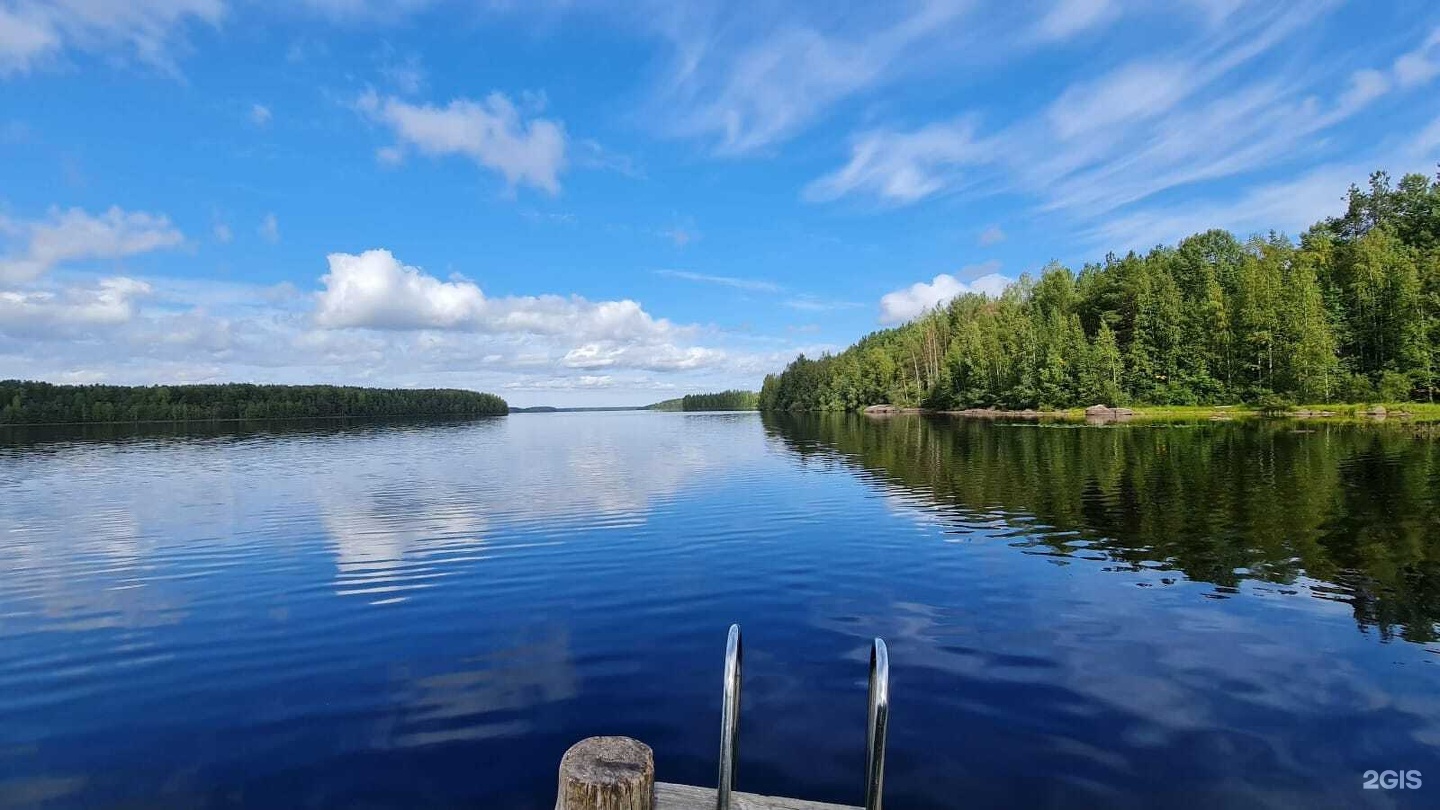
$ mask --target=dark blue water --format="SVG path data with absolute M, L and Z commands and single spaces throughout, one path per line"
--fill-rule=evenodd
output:
M 744 625 L 747 661 L 738 786 L 744 790 L 855 804 L 862 798 L 868 640 L 886 637 L 893 667 L 887 807 L 1440 807 L 1440 440 L 1402 428 L 1277 428 L 1237 425 L 1070 429 L 945 422 L 771 419 L 751 414 L 529 414 L 465 424 L 244 426 L 168 431 L 0 432 L 0 807 L 553 807 L 557 761 L 568 745 L 590 734 L 630 734 L 654 746 L 661 780 L 714 784 L 724 632 L 732 621 Z M 1422 770 L 1421 790 L 1362 790 L 1368 769 Z

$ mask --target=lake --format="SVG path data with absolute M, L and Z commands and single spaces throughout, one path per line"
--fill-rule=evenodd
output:
M 886 807 L 1418 807 L 1440 805 L 1440 438 L 1412 427 L 1244 423 L 1095 427 L 890 418 L 620 412 L 527 414 L 476 422 L 35 428 L 0 435 L 0 807 L 552 808 L 560 754 L 588 734 L 630 734 L 654 746 L 660 780 L 714 785 L 724 637 L 731 622 L 744 626 L 746 652 L 738 788 L 849 804 L 862 801 L 869 639 L 887 639 L 893 674 Z M 1363 772 L 1421 769 L 1420 790 L 1362 790 Z

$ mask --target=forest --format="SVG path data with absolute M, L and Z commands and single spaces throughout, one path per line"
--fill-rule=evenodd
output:
M 727 390 L 719 392 L 698 394 L 687 394 L 682 397 L 662 401 L 649 406 L 649 410 L 674 411 L 726 411 L 757 410 L 759 396 L 757 392 L 741 390 Z
M 295 418 L 401 416 L 473 417 L 507 414 L 507 402 L 493 394 L 451 389 L 385 389 L 315 385 L 302 386 L 235 384 L 153 386 L 60 385 L 32 381 L 0 380 L 0 424 L 21 424 Z
M 1177 405 L 1435 401 L 1440 379 L 1440 180 L 1410 173 L 1394 184 L 1385 172 L 1376 172 L 1366 188 L 1351 186 L 1345 213 L 1313 225 L 1296 241 L 1275 232 L 1242 242 L 1226 231 L 1212 230 L 1142 254 L 1111 255 L 1076 272 L 1052 263 L 1035 278 L 1024 275 L 997 298 L 965 294 L 902 326 L 872 333 L 839 354 L 796 358 L 782 373 L 767 375 L 758 399 L 761 410 L 837 411 L 882 403 L 933 408 L 1058 408 L 1097 404 Z

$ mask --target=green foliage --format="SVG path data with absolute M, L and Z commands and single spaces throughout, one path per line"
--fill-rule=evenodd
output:
M 1297 243 L 1275 233 L 1242 243 L 1226 231 L 1212 230 L 1142 255 L 1111 256 L 1076 273 L 1053 264 L 1037 280 L 1023 277 L 997 298 L 966 294 L 903 326 L 872 333 L 838 355 L 796 359 L 781 373 L 767 376 L 758 399 L 761 410 L 837 411 L 885 403 L 903 407 L 968 408 L 1078 407 L 1097 403 L 1164 405 L 1259 403 L 1270 397 L 1308 401 L 1434 400 L 1440 385 L 1440 181 L 1409 174 L 1395 187 L 1384 173 L 1376 173 L 1365 191 L 1353 186 L 1346 213 L 1313 226 Z
M 1284 416 L 1293 408 L 1294 404 L 1290 399 L 1268 391 L 1260 397 L 1256 403 L 1257 408 L 1264 416 Z
M 648 406 L 647 410 L 666 411 L 683 411 L 683 398 L 678 397 L 661 401 Z
M 728 411 L 757 410 L 759 395 L 755 392 L 740 390 L 728 390 L 715 393 L 685 395 L 680 401 L 681 406 L 678 410 L 689 411 Z
M 163 421 L 332 417 L 415 416 L 468 417 L 507 414 L 507 402 L 494 394 L 448 389 L 383 389 L 330 386 L 292 386 L 239 384 L 130 387 L 101 385 L 72 386 L 4 379 L 0 385 L 0 424 Z

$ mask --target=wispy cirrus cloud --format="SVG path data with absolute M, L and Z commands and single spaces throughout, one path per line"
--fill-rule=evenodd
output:
M 860 303 L 846 300 L 834 299 L 808 294 L 801 294 L 783 301 L 785 307 L 799 311 L 813 313 L 840 310 L 853 309 L 862 306 Z
M 1098 29 L 1119 16 L 1121 3 L 1116 0 L 1056 0 L 1035 26 L 1035 34 L 1043 40 L 1052 41 L 1065 40 L 1085 32 Z
M 12 0 L 0 6 L 0 78 L 27 73 L 40 67 L 56 64 L 73 52 L 100 53 L 115 58 L 132 59 L 166 71 L 174 71 L 174 52 L 185 48 L 187 29 L 196 25 L 219 26 L 228 12 L 224 0 L 124 0 L 120 2 L 88 2 L 84 0 Z
M 719 285 L 747 291 L 771 293 L 781 292 L 784 288 L 775 282 L 765 280 L 706 274 L 684 270 L 666 269 L 655 270 L 655 274 L 664 277 L 702 283 Z
M 841 102 L 889 82 L 955 42 L 950 38 L 969 4 L 944 0 L 926 0 L 855 8 L 847 14 L 801 16 L 785 5 L 768 8 L 705 3 L 649 5 L 649 24 L 669 42 L 673 56 L 655 93 L 654 106 L 667 112 L 662 119 L 671 134 L 704 140 L 720 155 L 735 156 L 759 153 L 795 136 Z
M 1279 168 L 1335 149 L 1327 137 L 1335 128 L 1394 93 L 1415 91 L 1440 74 L 1440 31 L 1423 34 L 1409 50 L 1368 67 L 1289 65 L 1280 70 L 1240 71 L 1284 45 L 1327 13 L 1334 3 L 1235 4 L 1197 10 L 1207 21 L 1190 47 L 1135 57 L 1094 76 L 1074 80 L 1041 107 L 1004 128 L 985 128 L 974 115 L 913 128 L 875 128 L 854 136 L 848 162 L 805 187 L 802 196 L 813 203 L 866 196 L 890 205 L 905 205 L 948 193 L 1011 193 L 1030 197 L 1037 211 L 1057 213 L 1080 225 L 1106 220 L 1118 226 L 1092 229 L 1092 234 L 1138 236 L 1148 221 L 1151 235 L 1174 238 L 1166 229 L 1180 220 L 1163 211 L 1144 212 L 1162 194 Z M 1077 13 L 1091 6 L 1059 4 L 1056 12 Z M 1239 224 L 1240 218 L 1229 215 L 1208 225 Z M 1301 184 L 1308 188 L 1319 181 L 1312 177 Z
M 977 243 L 982 247 L 992 246 L 1003 242 L 1007 239 L 1007 235 L 1001 227 L 996 224 L 992 224 L 983 229 L 979 234 L 977 238 Z

